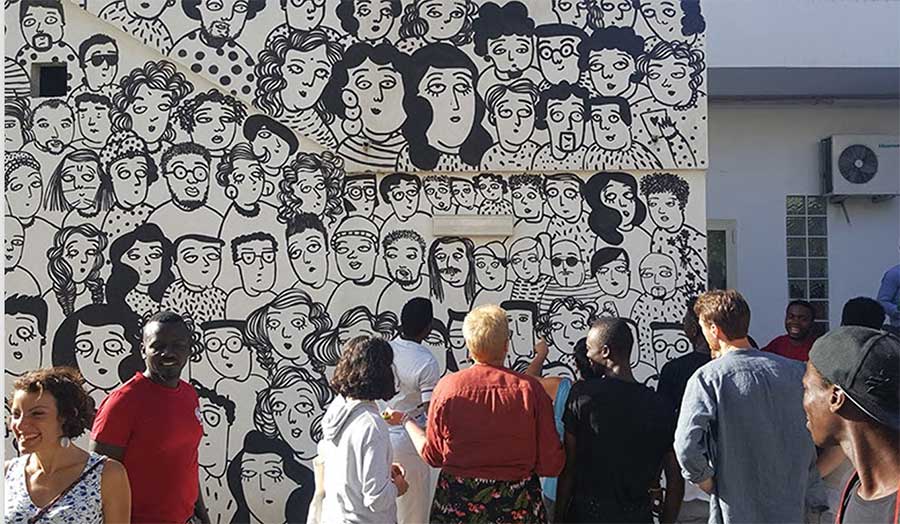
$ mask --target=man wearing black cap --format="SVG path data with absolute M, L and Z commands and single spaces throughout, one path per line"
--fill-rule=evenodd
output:
M 807 416 L 807 425 L 817 445 L 821 447 L 840 445 L 856 469 L 843 491 L 837 513 L 836 523 L 897 523 L 900 510 L 900 375 L 900 338 L 887 332 L 864 327 L 846 326 L 829 332 L 813 345 L 803 381 L 805 389 L 803 403 Z

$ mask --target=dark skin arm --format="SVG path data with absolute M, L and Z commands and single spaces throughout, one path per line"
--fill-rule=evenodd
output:
M 574 488 L 576 456 L 576 437 L 572 434 L 566 431 L 564 439 L 566 458 L 565 465 L 558 479 L 557 486 L 557 496 L 554 517 L 555 522 L 564 522 L 571 500 Z
M 194 514 L 194 518 L 198 519 L 201 524 L 211 524 L 210 518 L 202 496 L 202 485 L 199 485 L 199 479 L 198 482 L 198 497 L 195 503 Z
M 676 521 L 684 496 L 684 481 L 673 450 L 669 450 L 663 458 L 663 468 L 666 479 L 666 487 L 665 494 L 660 521 L 661 524 L 670 524 Z

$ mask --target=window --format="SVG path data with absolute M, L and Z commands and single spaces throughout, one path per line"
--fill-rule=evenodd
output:
M 790 300 L 799 299 L 809 300 L 816 312 L 817 326 L 823 332 L 829 330 L 829 308 L 827 216 L 827 203 L 824 197 L 816 196 L 790 195 L 786 197 L 786 234 L 788 293 Z
M 32 77 L 32 96 L 37 97 L 59 97 L 66 96 L 68 89 L 68 72 L 66 63 L 53 62 L 51 63 L 33 64 Z
M 736 278 L 737 273 L 736 250 L 736 220 L 708 220 L 707 225 L 708 280 L 707 289 L 725 289 L 737 287 Z

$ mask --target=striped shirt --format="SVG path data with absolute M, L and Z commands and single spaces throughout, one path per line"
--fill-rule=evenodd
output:
M 341 142 L 337 150 L 338 154 L 345 159 L 345 165 L 348 171 L 383 170 L 393 170 L 397 163 L 398 156 L 405 143 L 403 136 L 398 132 L 381 142 L 372 142 L 364 136 L 349 136 Z

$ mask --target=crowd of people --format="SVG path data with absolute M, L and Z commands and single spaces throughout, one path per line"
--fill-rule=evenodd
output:
M 576 522 L 823 522 L 823 512 L 832 511 L 837 523 L 897 522 L 900 498 L 900 336 L 881 328 L 885 310 L 875 300 L 860 297 L 845 304 L 841 326 L 815 338 L 812 307 L 799 300 L 787 306 L 785 333 L 760 351 L 749 336 L 750 306 L 734 289 L 704 292 L 688 307 L 683 326 L 694 350 L 664 366 L 655 391 L 634 379 L 630 362 L 635 340 L 626 320 L 614 317 L 595 318 L 575 348 L 578 378 L 541 377 L 548 346 L 538 339 L 534 359 L 524 374 L 505 367 L 510 337 L 508 314 L 497 305 L 481 305 L 466 314 L 462 331 L 473 366 L 440 378 L 437 360 L 422 343 L 430 332 L 434 314 L 429 298 L 413 298 L 402 308 L 400 336 L 393 341 L 361 335 L 345 343 L 330 384 L 335 396 L 321 422 L 315 478 L 301 480 L 314 488 L 289 495 L 311 498 L 307 523 Z M 197 391 L 180 377 L 190 355 L 190 330 L 181 316 L 165 310 L 150 317 L 142 331 L 146 369 L 107 396 L 96 410 L 78 372 L 65 366 L 34 370 L 15 381 L 10 423 L 22 455 L 5 463 L 5 522 L 210 522 L 198 485 L 198 450 L 203 434 Z M 254 461 L 278 456 L 263 434 L 250 433 L 260 450 Z M 829 497 L 824 483 L 843 470 L 837 495 Z M 294 475 L 286 469 L 262 474 L 259 482 L 279 482 L 275 475 Z M 90 452 L 71 442 L 90 429 Z M 260 521 L 238 507 L 232 522 Z M 275 504 L 269 498 L 252 504 Z

